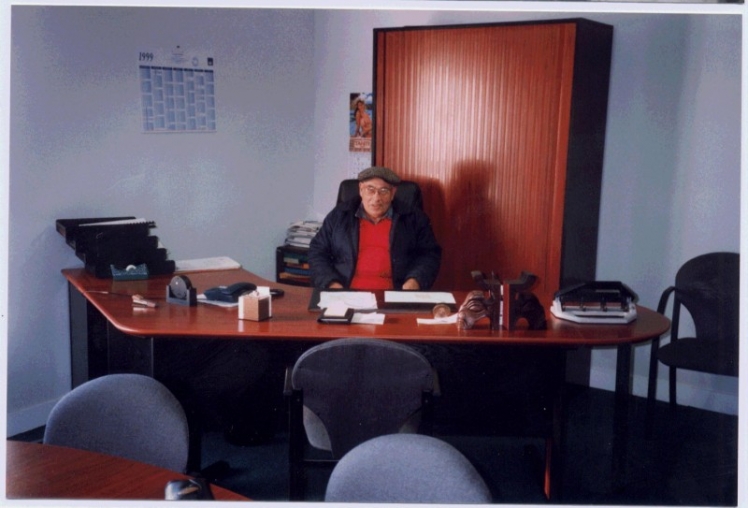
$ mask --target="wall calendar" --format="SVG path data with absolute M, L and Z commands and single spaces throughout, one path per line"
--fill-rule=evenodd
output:
M 213 58 L 195 54 L 187 55 L 179 45 L 169 51 L 141 51 L 138 56 L 138 65 L 142 113 L 142 132 L 216 132 L 216 102 L 214 64 Z

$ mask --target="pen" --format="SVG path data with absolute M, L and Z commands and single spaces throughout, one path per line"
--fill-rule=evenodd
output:
M 133 305 L 140 305 L 148 307 L 153 308 L 157 307 L 157 305 L 154 301 L 148 300 L 142 297 L 141 295 L 136 294 L 131 297 L 133 298 L 132 299 Z

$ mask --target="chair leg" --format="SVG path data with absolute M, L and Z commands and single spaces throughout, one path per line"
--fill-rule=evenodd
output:
M 653 339 L 650 355 L 649 375 L 648 384 L 648 399 L 654 401 L 656 397 L 658 366 L 659 362 L 657 356 L 657 350 L 659 346 L 659 337 Z
M 434 422 L 433 409 L 433 397 L 431 392 L 422 392 L 422 406 L 421 421 L 419 429 L 420 433 L 431 436 L 433 435 Z
M 647 399 L 645 414 L 645 436 L 650 437 L 653 429 L 654 413 L 656 398 L 657 378 L 659 362 L 656 353 L 659 343 L 659 337 L 653 340 L 650 356 L 650 360 L 648 384 Z
M 676 388 L 676 367 L 669 367 L 669 401 L 672 407 L 673 406 L 677 405 Z
M 294 501 L 299 501 L 304 499 L 304 468 L 303 460 L 305 436 L 303 426 L 303 395 L 301 391 L 295 390 L 290 394 L 289 407 L 289 500 Z
M 554 488 L 552 484 L 553 477 L 552 476 L 553 443 L 553 438 L 546 438 L 545 443 L 545 463 L 543 489 L 546 499 L 550 501 L 554 493 Z
M 562 385 L 554 397 L 552 419 L 551 434 L 545 440 L 545 449 L 543 483 L 543 489 L 546 500 L 553 501 L 559 501 L 563 496 L 562 492 L 565 468 L 564 450 L 565 444 L 565 412 L 566 396 L 565 389 Z

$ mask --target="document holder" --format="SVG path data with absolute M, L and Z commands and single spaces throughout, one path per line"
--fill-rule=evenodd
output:
M 350 324 L 351 321 L 354 314 L 354 309 L 348 308 L 342 313 L 338 311 L 325 308 L 319 316 L 317 320 L 319 323 L 332 324 Z

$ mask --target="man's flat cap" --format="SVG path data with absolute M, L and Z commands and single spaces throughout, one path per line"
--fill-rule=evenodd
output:
M 361 171 L 358 175 L 358 181 L 361 182 L 374 178 L 379 178 L 392 185 L 398 185 L 402 179 L 393 171 L 386 167 L 374 166 Z

